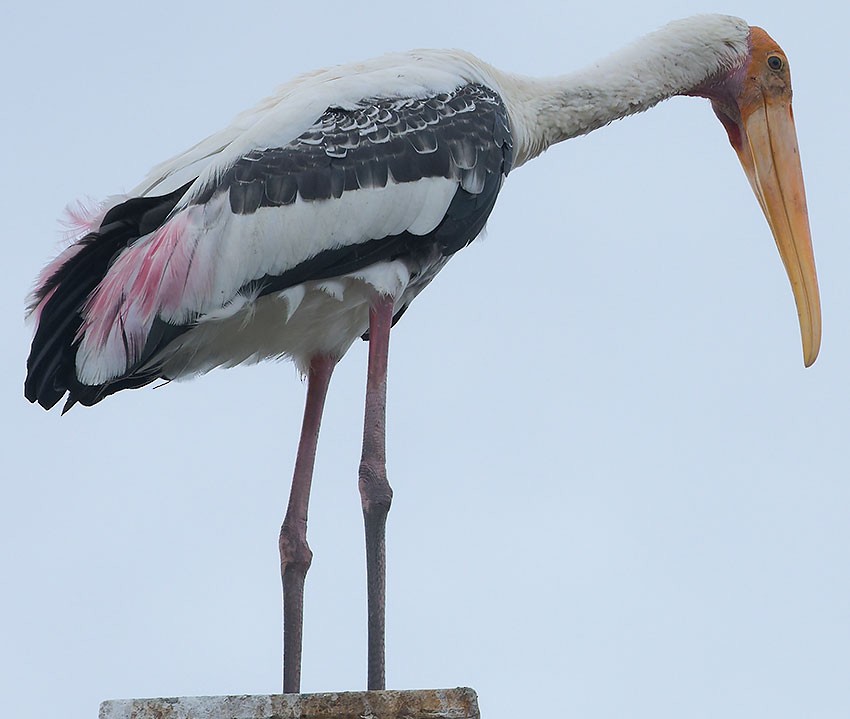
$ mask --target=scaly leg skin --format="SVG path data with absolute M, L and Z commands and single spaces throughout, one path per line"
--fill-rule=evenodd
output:
M 368 638 L 368 665 L 367 688 L 371 690 L 385 690 L 385 613 L 386 567 L 385 532 L 386 520 L 392 498 L 392 490 L 387 480 L 385 442 L 387 369 L 389 338 L 393 315 L 394 301 L 390 296 L 379 296 L 370 311 L 369 340 L 369 356 L 364 423 L 363 447 L 359 472 L 359 486 L 365 526 L 367 578 Z
M 281 529 L 279 541 L 283 599 L 284 630 L 283 693 L 298 693 L 300 689 L 303 619 L 303 601 L 305 577 L 312 561 L 312 553 L 307 543 L 306 534 L 309 497 L 321 419 L 330 379 L 338 360 L 325 356 L 317 356 L 312 359 L 308 372 L 307 395 L 301 433 L 294 471 L 288 507 Z

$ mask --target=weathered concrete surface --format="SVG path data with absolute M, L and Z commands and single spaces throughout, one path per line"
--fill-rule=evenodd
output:
M 480 719 L 476 692 L 469 688 L 456 689 L 350 692 L 303 694 L 221 696 L 115 700 L 105 701 L 100 706 L 99 719 Z

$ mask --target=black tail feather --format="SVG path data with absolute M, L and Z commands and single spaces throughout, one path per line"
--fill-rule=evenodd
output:
M 191 182 L 169 194 L 157 197 L 133 198 L 112 208 L 106 215 L 99 229 L 79 240 L 82 248 L 66 262 L 39 288 L 37 301 L 52 294 L 42 308 L 27 364 L 27 376 L 24 387 L 25 397 L 31 402 L 37 402 L 46 409 L 52 408 L 67 392 L 69 396 L 64 411 L 77 403 L 91 405 L 120 389 L 140 387 L 155 380 L 157 375 L 151 372 L 116 379 L 102 385 L 92 386 L 82 384 L 77 380 L 75 362 L 78 345 L 77 335 L 82 323 L 82 310 L 86 301 L 99 284 L 118 255 L 138 238 L 153 231 L 162 224 L 191 184 Z

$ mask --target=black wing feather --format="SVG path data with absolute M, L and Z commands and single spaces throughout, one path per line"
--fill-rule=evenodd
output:
M 133 198 L 111 209 L 105 216 L 99 229 L 79 241 L 84 247 L 58 269 L 40 288 L 35 300 L 39 302 L 52 293 L 42 309 L 28 360 L 24 392 L 27 399 L 49 409 L 59 401 L 66 391 L 70 391 L 69 403 L 79 401 L 86 404 L 92 388 L 81 385 L 76 378 L 75 361 L 77 346 L 76 336 L 82 323 L 81 311 L 87 299 L 103 278 L 108 268 L 121 251 L 141 236 L 153 230 L 162 223 L 191 184 L 187 184 L 168 195 L 157 197 Z
M 331 107 L 301 136 L 284 147 L 253 150 L 238 160 L 216 180 L 198 193 L 192 203 L 203 204 L 219 193 L 228 193 L 232 210 L 238 214 L 251 214 L 260 208 L 293 204 L 297 196 L 306 201 L 319 201 L 339 197 L 342 191 L 385 187 L 390 180 L 399 183 L 414 182 L 427 177 L 462 179 L 466 187 L 480 188 L 482 173 L 507 174 L 511 164 L 512 146 L 506 110 L 497 92 L 479 84 L 467 84 L 452 92 L 421 99 L 380 98 L 365 100 L 354 111 Z

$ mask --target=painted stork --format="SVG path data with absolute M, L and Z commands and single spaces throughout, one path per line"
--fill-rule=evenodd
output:
M 238 116 L 230 126 L 159 166 L 129 195 L 112 199 L 84 222 L 78 239 L 42 271 L 27 307 L 35 326 L 24 396 L 48 409 L 67 394 L 66 407 L 94 404 L 117 391 L 270 358 L 290 357 L 307 379 L 306 405 L 289 503 L 279 536 L 284 597 L 284 692 L 299 692 L 304 578 L 312 560 L 306 534 L 308 500 L 324 399 L 335 364 L 359 336 L 369 340 L 364 436 L 359 482 L 366 533 L 368 604 L 368 687 L 384 688 L 385 521 L 393 495 L 385 471 L 385 405 L 389 329 L 452 256 L 480 234 L 507 175 L 554 144 L 591 131 L 679 94 L 707 98 L 726 130 L 770 226 L 789 277 L 797 307 L 806 367 L 815 361 L 820 345 L 820 305 L 792 108 L 787 56 L 765 31 L 729 16 L 701 16 L 674 22 L 582 72 L 538 80 L 501 71 L 463 51 L 418 50 L 309 73 L 283 86 L 278 93 Z

